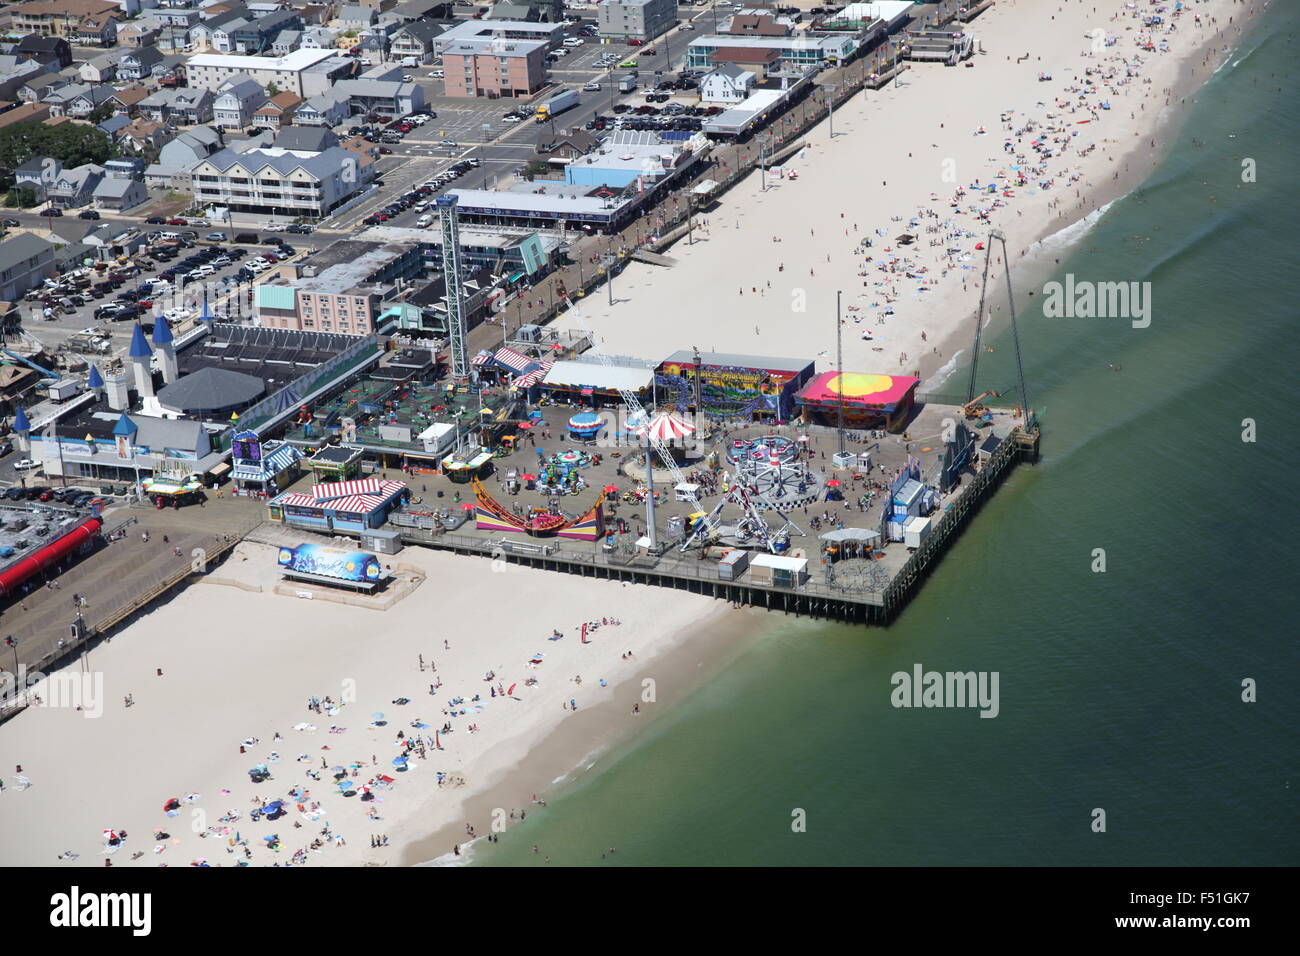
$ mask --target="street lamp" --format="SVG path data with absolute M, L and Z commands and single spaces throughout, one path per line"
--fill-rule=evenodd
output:
M 605 267 L 607 272 L 606 279 L 610 306 L 614 305 L 613 290 L 613 279 L 614 275 L 613 268 L 613 264 L 617 262 L 617 256 L 610 254 L 602 255 L 602 263 Z

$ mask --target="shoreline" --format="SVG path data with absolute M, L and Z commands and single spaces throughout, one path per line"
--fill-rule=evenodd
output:
M 568 719 L 508 770 L 476 792 L 467 794 L 458 807 L 465 822 L 473 824 L 479 836 L 470 842 L 461 823 L 449 823 L 429 835 L 406 842 L 400 866 L 466 865 L 478 862 L 477 855 L 485 851 L 484 836 L 492 830 L 493 811 L 521 809 L 540 815 L 546 809 L 531 802 L 532 794 L 544 800 L 560 796 L 580 781 L 584 772 L 632 740 L 650 733 L 666 718 L 671 707 L 697 691 L 749 648 L 744 639 L 762 635 L 764 625 L 755 620 L 767 616 L 755 608 L 734 608 L 724 605 L 708 613 L 713 622 L 700 621 L 678 631 L 671 645 L 640 665 L 636 673 L 614 686 L 609 698 Z M 630 716 L 630 705 L 640 699 L 643 679 L 655 680 L 658 701 L 643 706 L 640 717 Z M 701 647 L 701 628 L 710 627 L 707 646 Z M 510 828 L 521 821 L 508 816 Z M 459 846 L 462 854 L 457 859 L 452 847 Z
M 673 243 L 673 268 L 630 262 L 616 280 L 614 307 L 595 295 L 581 300 L 581 314 L 563 313 L 555 322 L 595 332 L 607 352 L 655 358 L 667 346 L 727 351 L 726 341 L 747 341 L 746 353 L 814 358 L 823 371 L 834 361 L 836 290 L 843 292 L 845 368 L 931 378 L 971 342 L 983 252 L 973 248 L 994 227 L 1004 230 L 1018 270 L 1017 286 L 1038 269 L 1029 253 L 1105 204 L 1132 192 L 1152 168 L 1134 156 L 1161 161 L 1181 126 L 1179 106 L 1222 65 L 1207 53 L 1249 30 L 1267 2 L 1214 2 L 1183 14 L 1178 32 L 1152 34 L 1169 52 L 1140 52 L 1135 41 L 1147 33 L 1116 0 L 1097 13 L 1069 3 L 1057 10 L 1006 0 L 983 14 L 975 25 L 985 49 L 968 81 L 939 66 L 915 68 L 879 91 L 862 90 L 836 110 L 834 143 L 825 117 L 802 137 L 808 145 L 784 166 L 800 173 L 797 182 L 769 173 L 766 193 L 752 173 L 697 218 L 696 243 Z M 973 197 L 945 199 L 970 182 L 988 182 L 1013 159 L 990 142 L 1022 125 L 1040 138 L 1068 144 L 1054 159 L 1040 159 L 1022 143 L 1034 180 L 996 200 L 986 223 L 969 214 Z M 1100 24 L 1117 41 L 1102 54 L 1089 54 L 1084 36 Z M 898 230 L 916 233 L 917 244 L 895 250 L 889 240 Z M 1035 72 L 1055 69 L 1058 77 L 1041 88 L 1033 83 Z M 700 336 L 696 313 L 709 315 L 711 336 Z M 1022 49 L 1042 53 L 1029 63 L 1011 62 Z M 1083 76 L 1085 67 L 1102 73 L 1070 87 L 1071 75 Z M 894 256 L 900 269 L 884 271 L 880 255 Z M 1193 12 L 1222 22 L 1193 27 Z M 871 235 L 874 248 L 854 247 L 854 237 Z M 665 314 L 664 299 L 689 306 Z M 797 239 L 791 223 L 815 227 Z M 1080 90 L 1090 82 L 1095 99 L 1086 101 Z M 1054 188 L 1036 188 L 1041 179 L 1053 180 Z M 844 182 L 858 187 L 845 199 Z
M 1152 174 L 1170 155 L 1186 124 L 1187 111 L 1203 88 L 1240 53 L 1241 46 L 1270 4 L 1267 0 L 1253 0 L 1244 13 L 1245 18 L 1207 38 L 1194 52 L 1207 53 L 1199 61 L 1191 54 L 1183 59 L 1177 77 L 1171 86 L 1170 104 L 1161 111 L 1147 147 L 1137 143 L 1115 160 L 1124 164 L 1117 179 L 1100 184 L 1091 197 L 1091 209 L 1085 209 L 1085 204 L 1076 205 L 1074 218 L 1063 224 L 1045 224 L 1014 268 L 1020 269 L 1020 276 L 1013 275 L 1013 285 L 1022 323 L 1026 291 L 1038 289 L 1075 245 L 1092 231 L 1112 206 L 1136 193 Z M 940 377 L 946 363 L 927 370 L 922 364 L 922 390 L 941 390 L 960 365 L 960 355 L 971 347 L 977 308 L 971 308 L 965 318 L 938 345 L 954 366 Z M 1094 214 L 1099 217 L 1057 249 L 1046 250 L 1043 245 L 1055 237 L 1081 226 Z M 1218 48 L 1227 33 L 1243 30 L 1236 45 L 1231 45 L 1217 65 L 1207 52 Z M 1004 330 L 1010 322 L 991 317 L 984 329 L 985 334 Z M 1133 157 L 1151 155 L 1150 165 L 1129 166 Z M 1047 257 L 1059 252 L 1050 264 Z M 994 305 L 994 315 L 1003 310 Z

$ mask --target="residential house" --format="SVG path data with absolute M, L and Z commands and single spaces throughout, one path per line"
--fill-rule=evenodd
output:
M 226 27 L 232 44 L 227 51 L 249 54 L 259 54 L 270 51 L 275 37 L 284 30 L 297 29 L 301 27 L 302 23 L 296 12 L 291 10 L 281 10 L 252 18 L 243 23 Z
M 26 0 L 26 2 L 11 5 L 9 10 L 13 31 L 18 34 L 31 34 L 72 38 L 78 37 L 83 17 L 116 13 L 122 16 L 119 4 L 113 0 Z
M 298 29 L 286 29 L 280 31 L 275 37 L 272 43 L 273 54 L 278 57 L 285 56 L 299 48 L 302 35 L 302 31 Z
M 90 202 L 96 188 L 104 177 L 105 171 L 103 166 L 87 163 L 72 169 L 63 169 L 47 187 L 47 198 L 51 205 L 65 209 L 78 208 L 86 205 Z
M 22 37 L 10 52 L 21 58 L 30 58 L 42 63 L 57 63 L 56 70 L 60 70 L 72 65 L 73 60 L 71 47 L 67 39 L 59 36 L 43 36 L 33 34 Z
M 225 27 L 237 20 L 246 19 L 248 9 L 241 4 L 227 6 L 218 4 L 205 8 L 206 18 L 190 27 L 189 38 L 195 50 L 200 52 L 214 48 L 213 37 L 218 32 L 225 34 Z
M 206 158 L 221 149 L 221 134 L 208 126 L 199 126 L 182 133 L 163 145 L 156 163 L 146 169 L 145 178 L 147 185 L 181 189 L 189 189 L 191 184 L 191 170 Z
M 210 123 L 213 117 L 214 93 L 204 88 L 164 88 L 152 94 L 137 105 L 139 112 L 149 119 L 177 126 L 195 126 Z
M 150 76 L 155 68 L 163 59 L 163 55 L 155 46 L 148 46 L 137 49 L 133 49 L 120 59 L 118 66 L 118 79 L 137 80 Z
M 539 159 L 554 165 L 561 165 L 571 163 L 588 154 L 600 143 L 599 138 L 586 130 L 574 129 L 563 135 L 553 135 L 548 131 L 543 133 L 534 147 Z
M 99 123 L 96 127 L 109 136 L 111 142 L 116 145 L 120 142 L 123 132 L 132 122 L 131 117 L 119 112 Z
M 128 24 L 118 29 L 117 36 L 117 42 L 120 47 L 136 48 L 155 45 L 163 25 L 154 19 L 142 19 Z
M 275 94 L 261 107 L 253 113 L 253 125 L 274 130 L 278 130 L 291 124 L 296 110 L 303 100 L 295 94 L 286 91 Z
M 72 85 L 69 79 L 58 74 L 46 73 L 32 78 L 17 89 L 17 97 L 20 102 L 27 103 L 44 102 L 45 98 L 54 90 Z
M 266 91 L 259 83 L 247 76 L 236 76 L 225 83 L 216 95 L 213 104 L 213 123 L 217 126 L 230 129 L 242 129 L 251 124 L 254 112 L 266 103 L 268 99 Z
M 224 206 L 235 212 L 314 218 L 325 217 L 364 188 L 366 177 L 353 154 L 338 147 L 305 156 L 279 150 L 253 150 L 241 154 L 227 148 L 200 162 L 193 170 L 192 181 L 196 202 Z
M 793 31 L 790 22 L 781 22 L 775 17 L 767 14 L 737 13 L 719 26 L 716 32 L 720 34 L 761 36 L 766 37 L 777 37 L 790 36 Z
M 293 126 L 281 130 L 272 141 L 271 147 L 299 153 L 319 153 L 341 144 L 336 135 L 328 129 Z
M 139 154 L 146 154 L 160 149 L 170 135 L 168 125 L 141 117 L 131 122 L 120 131 L 119 143 L 123 149 Z
M 142 84 L 136 84 L 116 91 L 108 98 L 116 110 L 128 114 L 136 112 L 139 104 L 151 95 L 150 90 Z
M 393 36 L 389 52 L 390 57 L 395 60 L 403 60 L 413 56 L 419 64 L 432 63 L 436 49 L 435 38 L 445 30 L 441 25 L 430 21 L 415 20 L 398 29 Z
M 104 211 L 124 212 L 142 204 L 149 199 L 148 191 L 142 183 L 132 178 L 116 177 L 107 177 L 99 182 L 93 193 L 93 201 L 96 209 Z
M 155 41 L 157 48 L 165 53 L 179 53 L 184 52 L 192 46 L 188 28 L 170 24 L 162 27 Z
M 394 116 L 403 116 L 421 109 L 424 105 L 423 89 L 413 82 L 403 82 L 399 80 L 355 79 L 339 81 L 333 91 L 347 98 L 348 107 L 351 114 L 363 114 L 373 112 Z
M 120 48 L 114 48 L 90 59 L 80 65 L 78 69 L 78 73 L 81 80 L 86 83 L 105 83 L 113 81 L 117 75 L 118 66 L 121 60 L 130 51 Z
M 443 50 L 443 64 L 445 72 L 445 95 L 452 97 L 510 97 L 527 96 L 542 88 L 546 82 L 546 40 L 507 40 L 483 37 L 454 41 Z
M 309 50 L 336 50 L 337 38 L 335 31 L 321 26 L 311 26 L 302 31 L 299 41 L 298 49 Z
M 64 106 L 63 115 L 71 118 L 84 119 L 90 116 L 103 105 L 107 104 L 111 107 L 116 107 L 112 101 L 117 92 L 113 87 L 105 85 L 95 85 L 88 88 L 85 92 L 70 100 Z
M 345 31 L 354 30 L 362 30 L 371 26 L 377 20 L 377 14 L 374 9 L 357 5 L 345 5 L 340 10 L 337 18 L 336 25 Z
M 735 104 L 743 101 L 748 97 L 750 89 L 756 80 L 756 74 L 734 63 L 726 63 L 713 70 L 700 80 L 699 89 L 701 102 L 716 104 Z
M 296 110 L 294 120 L 295 126 L 335 126 L 346 120 L 351 114 L 348 96 L 336 90 L 330 90 L 307 100 Z
M 306 27 L 321 27 L 333 19 L 337 5 L 331 1 L 327 3 L 309 3 L 297 9 Z
M 0 101 L 10 102 L 16 99 L 18 91 L 25 83 L 44 75 L 52 75 L 52 65 L 41 64 L 35 60 L 21 60 L 16 56 L 0 53 Z
M 0 129 L 25 122 L 42 122 L 49 117 L 49 108 L 43 103 L 25 103 L 0 114 Z
M 389 37 L 381 33 L 369 31 L 361 35 L 353 49 L 359 52 L 363 62 L 382 63 L 387 56 L 390 43 Z
M 558 23 L 564 20 L 564 0 L 501 0 L 491 6 L 487 19 Z
M 78 25 L 76 32 L 77 41 L 80 45 L 89 46 L 112 47 L 116 42 L 118 22 L 123 16 L 119 10 L 104 13 L 95 13 L 85 16 Z
M 55 269 L 53 244 L 32 233 L 22 232 L 0 243 L 0 301 L 12 302 L 20 299 L 29 291 L 53 276 Z
M 49 156 L 36 156 L 21 165 L 15 170 L 15 188 L 27 187 L 33 189 L 40 203 L 45 202 L 47 186 L 53 182 L 62 171 L 62 162 Z

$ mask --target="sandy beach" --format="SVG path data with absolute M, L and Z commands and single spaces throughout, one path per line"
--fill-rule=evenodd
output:
M 560 324 L 595 330 L 607 352 L 657 359 L 680 347 L 815 359 L 822 370 L 835 361 L 836 292 L 842 292 L 845 368 L 931 377 L 970 344 L 984 261 L 983 243 L 992 227 L 1004 231 L 1019 287 L 1050 261 L 1058 245 L 1044 242 L 1133 188 L 1158 160 L 1167 131 L 1188 96 L 1221 63 L 1261 3 L 1203 0 L 1157 29 L 1144 29 L 1145 3 L 1001 0 L 969 26 L 983 47 L 969 68 L 920 63 L 880 91 L 861 91 L 835 112 L 833 126 L 825 120 L 806 135 L 807 147 L 765 178 L 753 173 L 697 218 L 695 243 L 679 239 L 668 252 L 678 263 L 670 269 L 632 261 L 615 280 L 613 307 L 603 294 L 590 296 Z M 902 233 L 917 237 L 907 246 L 894 241 Z
M 765 615 L 685 592 L 552 573 L 412 547 L 391 560 L 415 586 L 386 610 L 279 592 L 274 546 L 245 542 L 221 567 L 94 648 L 84 662 L 85 708 L 40 705 L 0 726 L 0 808 L 7 833 L 3 864 L 36 866 L 399 865 L 457 858 L 455 849 L 544 807 L 548 787 L 589 756 L 645 724 L 742 649 Z M 971 68 L 920 64 L 885 89 L 854 98 L 808 136 L 808 147 L 769 177 L 766 192 L 754 173 L 696 220 L 696 242 L 673 245 L 671 270 L 633 262 L 616 280 L 614 307 L 595 294 L 561 324 L 594 328 L 605 351 L 657 359 L 683 347 L 834 361 L 836 292 L 843 292 L 845 365 L 852 370 L 933 375 L 969 345 L 987 231 L 1004 229 L 1020 277 L 1047 263 L 1058 247 L 1051 240 L 1129 189 L 1148 171 L 1189 92 L 1220 64 L 1259 2 L 1194 1 L 1173 32 L 1148 32 L 1121 0 L 1001 0 L 972 26 L 984 46 Z M 50 703 L 84 672 L 74 664 L 36 692 Z M 1108 45 L 1093 49 L 1097 28 Z
M 410 842 L 423 846 L 407 863 L 453 852 L 456 838 L 431 843 L 430 834 L 486 835 L 497 806 L 505 812 L 537 810 L 546 782 L 564 774 L 584 755 L 652 717 L 660 696 L 684 692 L 685 669 L 648 666 L 689 637 L 692 669 L 731 644 L 718 624 L 747 616 L 707 597 L 552 573 L 411 548 L 394 560 L 425 579 L 386 611 L 276 594 L 275 548 L 247 542 L 213 575 L 225 583 L 199 582 L 90 653 L 89 667 L 102 678 L 102 713 L 51 706 L 29 709 L 0 727 L 7 865 L 218 865 L 381 865 L 398 863 Z M 283 817 L 253 821 L 250 812 L 284 800 Z M 127 833 L 120 846 L 107 853 L 104 830 Z M 653 673 L 655 703 L 645 702 L 642 678 Z M 592 711 L 600 716 L 573 733 L 566 727 Z M 261 764 L 271 779 L 255 784 L 247 771 Z M 21 792 L 13 786 L 17 765 L 32 785 Z M 355 791 L 344 797 L 334 779 L 340 774 Z M 515 772 L 534 755 L 535 774 Z M 462 805 L 473 797 L 484 809 L 467 812 Z M 372 848 L 370 838 L 385 835 L 389 845 Z M 393 762 L 407 753 L 405 771 Z M 50 702 L 49 686 L 36 692 Z

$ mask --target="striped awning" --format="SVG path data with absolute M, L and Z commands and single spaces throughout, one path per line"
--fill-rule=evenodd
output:
M 399 481 L 371 479 L 331 483 L 314 486 L 313 493 L 286 493 L 273 500 L 272 504 L 313 508 L 331 511 L 363 514 L 374 511 L 387 501 L 405 490 L 406 485 Z M 333 489 L 337 486 L 353 486 L 353 493 L 338 494 L 333 491 L 326 492 L 324 497 L 317 495 L 316 489 L 325 488 Z M 356 491 L 357 487 L 375 489 L 372 491 Z
M 493 357 L 491 352 L 487 351 L 482 351 L 473 358 L 472 363 L 473 365 L 478 366 L 484 365 L 491 361 Z
M 324 483 L 314 485 L 310 495 L 318 502 L 322 502 L 345 497 L 357 495 L 377 494 L 381 491 L 382 482 L 375 478 L 367 478 L 347 481 Z
M 526 373 L 535 369 L 538 363 L 534 360 L 508 347 L 502 347 L 495 352 L 494 358 L 497 362 L 519 373 Z
M 525 389 L 533 386 L 539 383 L 550 369 L 553 364 L 552 362 L 542 362 L 540 366 L 532 371 L 515 378 L 512 384 L 512 388 L 519 389 Z

